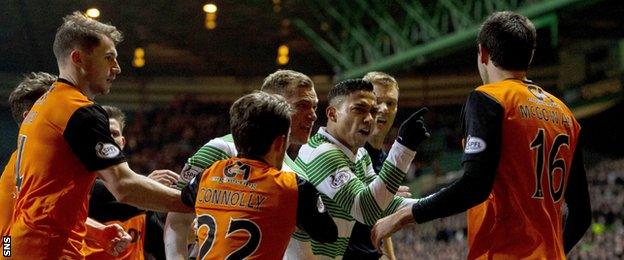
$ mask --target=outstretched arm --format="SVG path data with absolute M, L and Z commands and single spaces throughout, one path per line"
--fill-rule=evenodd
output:
M 180 199 L 180 191 L 165 186 L 147 177 L 137 174 L 131 170 L 126 162 L 125 162 L 97 171 L 96 172 L 104 182 L 106 187 L 114 196 L 120 202 L 132 205 L 141 208 L 155 211 L 166 212 L 170 211 L 183 212 L 191 212 L 192 209 L 183 204 Z
M 565 192 L 565 199 L 568 209 L 568 213 L 565 221 L 563 233 L 564 246 L 565 254 L 569 253 L 582 237 L 591 224 L 591 207 L 590 203 L 585 169 L 583 163 L 582 151 L 581 147 L 577 145 L 573 159 L 567 189 Z

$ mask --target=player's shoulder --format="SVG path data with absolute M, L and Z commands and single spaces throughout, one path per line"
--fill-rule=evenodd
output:
M 485 84 L 478 87 L 473 91 L 472 90 L 470 99 L 481 99 L 486 98 L 485 100 L 490 99 L 498 103 L 503 103 L 505 99 L 509 92 L 513 89 L 514 85 L 503 81 L 489 84 Z
M 363 147 L 359 148 L 358 149 L 356 155 L 356 161 L 363 160 L 361 159 L 367 160 L 371 160 L 367 150 Z
M 217 149 L 221 151 L 226 153 L 229 157 L 234 156 L 237 154 L 235 146 L 232 135 L 230 134 L 212 139 L 201 148 L 200 147 L 200 151 L 203 150 L 208 150 Z
M 325 159 L 330 157 L 333 158 L 341 158 L 343 157 L 348 160 L 346 156 L 342 151 L 339 146 L 327 140 L 323 141 L 314 145 L 307 144 L 302 146 L 300 150 L 298 155 L 298 159 L 303 160 L 301 161 L 308 162 L 317 159 Z
M 52 85 L 50 89 L 41 99 L 36 102 L 41 103 L 45 103 L 47 106 L 52 108 L 56 111 L 62 113 L 66 113 L 70 115 L 75 111 L 81 108 L 86 107 L 90 107 L 94 105 L 100 108 L 103 113 L 104 110 L 92 101 L 87 98 L 84 94 L 77 89 L 77 88 L 65 83 L 57 81 Z

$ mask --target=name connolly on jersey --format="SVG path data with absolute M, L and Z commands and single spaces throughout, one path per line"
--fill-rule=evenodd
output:
M 259 211 L 262 206 L 263 202 L 266 202 L 267 197 L 257 194 L 249 192 L 237 191 L 225 190 L 206 188 L 201 188 L 197 198 L 198 198 L 198 204 L 207 204 L 220 205 L 228 207 L 234 207 Z

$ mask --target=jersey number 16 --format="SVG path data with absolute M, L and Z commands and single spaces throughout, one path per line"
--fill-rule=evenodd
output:
M 537 133 L 534 139 L 530 145 L 530 150 L 537 150 L 535 171 L 536 185 L 534 193 L 531 197 L 538 199 L 543 199 L 544 197 L 542 186 L 542 174 L 545 169 L 548 176 L 548 185 L 550 193 L 554 202 L 558 202 L 562 197 L 565 185 L 566 166 L 564 158 L 557 158 L 557 154 L 562 146 L 569 146 L 569 136 L 564 134 L 557 135 L 551 145 L 550 149 L 545 149 L 545 131 L 543 128 L 539 128 Z M 561 178 L 557 190 L 555 187 L 555 173 L 558 168 L 561 173 Z M 545 155 L 548 152 L 548 158 L 547 156 L 548 163 L 547 167 L 544 167 Z

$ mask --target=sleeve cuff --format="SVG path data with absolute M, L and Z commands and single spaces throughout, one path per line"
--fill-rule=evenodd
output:
M 403 172 L 407 172 L 409 168 L 411 162 L 414 158 L 417 152 L 410 149 L 396 141 L 395 141 L 392 146 L 388 155 L 386 161 L 388 161 Z

